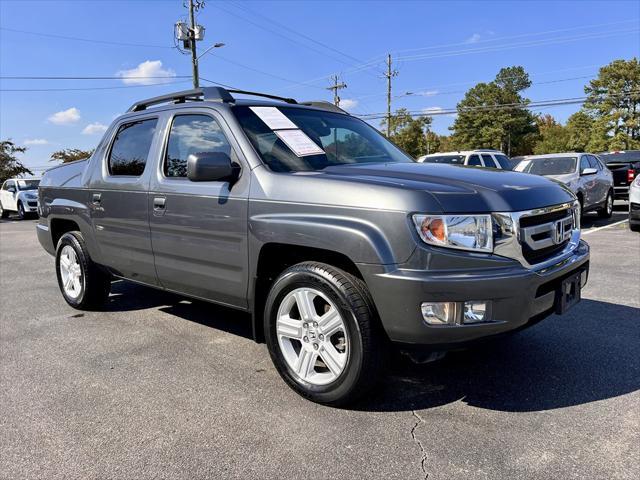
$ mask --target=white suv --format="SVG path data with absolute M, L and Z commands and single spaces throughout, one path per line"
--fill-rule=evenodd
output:
M 11 211 L 17 212 L 20 218 L 23 219 L 30 215 L 37 215 L 38 189 L 40 179 L 9 179 L 5 181 L 0 190 L 0 218 L 7 218 Z
M 495 168 L 500 169 L 511 170 L 512 166 L 508 157 L 501 151 L 489 149 L 479 149 L 477 150 L 436 153 L 419 157 L 417 161 L 423 163 L 445 163 L 450 164 L 471 166 Z

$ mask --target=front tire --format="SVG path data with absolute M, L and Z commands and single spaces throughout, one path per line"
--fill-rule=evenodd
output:
M 609 191 L 605 200 L 603 208 L 599 209 L 598 213 L 599 217 L 607 219 L 612 217 L 613 211 L 613 192 Z
M 380 326 L 371 297 L 364 282 L 347 272 L 326 264 L 314 262 L 305 262 L 293 266 L 284 271 L 273 284 L 266 302 L 264 324 L 267 347 L 276 368 L 287 384 L 300 395 L 317 403 L 338 406 L 352 402 L 369 390 L 379 379 L 382 363 L 384 334 Z
M 18 210 L 18 215 L 21 221 L 25 219 L 27 214 L 26 213 L 23 206 L 22 202 L 18 202 L 18 206 L 17 204 Z
M 81 232 L 76 231 L 65 233 L 59 240 L 56 253 L 56 269 L 59 288 L 66 302 L 74 308 L 84 310 L 93 310 L 102 306 L 108 297 L 110 290 L 110 277 L 97 266 L 91 259 L 86 248 L 85 242 Z

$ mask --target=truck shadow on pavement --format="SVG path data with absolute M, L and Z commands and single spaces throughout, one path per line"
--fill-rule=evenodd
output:
M 467 350 L 451 352 L 442 360 L 424 365 L 402 362 L 394 364 L 373 393 L 351 408 L 363 411 L 407 411 L 433 408 L 461 400 L 471 406 L 493 410 L 516 412 L 530 412 L 574 406 L 623 395 L 640 389 L 640 309 L 606 302 L 585 299 L 563 317 L 553 316 L 522 332 L 475 345 Z M 113 283 L 107 311 L 128 311 L 156 308 L 162 312 L 248 339 L 252 338 L 250 316 L 245 313 L 119 280 Z
M 533 412 L 579 405 L 631 393 L 640 388 L 640 309 L 592 300 L 584 300 L 563 317 L 552 316 L 535 326 L 516 334 L 486 342 L 464 351 L 450 352 L 443 360 L 425 365 L 403 365 L 401 370 L 397 367 L 381 386 L 379 394 L 356 406 L 356 410 L 373 411 L 400 411 L 426 409 L 460 401 L 472 406 L 493 410 L 515 412 Z
M 180 295 L 120 280 L 112 282 L 110 298 L 104 310 L 117 312 L 142 310 L 152 308 L 157 308 L 161 311 L 189 321 L 247 338 L 252 339 L 253 337 L 249 314 L 241 311 L 223 307 L 207 302 L 190 299 Z

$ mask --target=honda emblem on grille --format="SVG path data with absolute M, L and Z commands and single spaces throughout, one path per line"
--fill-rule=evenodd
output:
M 555 244 L 559 244 L 563 241 L 565 233 L 565 227 L 564 222 L 565 221 L 561 220 L 560 221 L 556 221 L 554 225 L 554 231 L 553 240 Z

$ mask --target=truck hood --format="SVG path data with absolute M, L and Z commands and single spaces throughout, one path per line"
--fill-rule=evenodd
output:
M 445 213 L 474 213 L 528 210 L 573 201 L 575 197 L 568 188 L 541 176 L 503 170 L 440 164 L 410 163 L 389 163 L 385 164 L 358 164 L 327 167 L 321 172 L 328 177 L 344 179 L 346 175 L 350 181 L 391 185 L 400 188 L 426 192 L 435 198 Z

